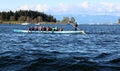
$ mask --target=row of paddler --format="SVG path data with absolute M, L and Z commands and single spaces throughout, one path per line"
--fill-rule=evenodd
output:
M 49 27 L 41 26 L 32 27 L 34 26 L 28 28 L 30 29 L 27 30 L 32 31 L 63 31 L 63 28 L 61 26 L 59 29 L 56 25 L 56 27 L 52 27 L 52 28 L 48 26 Z

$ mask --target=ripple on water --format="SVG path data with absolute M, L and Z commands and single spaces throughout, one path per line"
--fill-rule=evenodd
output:
M 86 71 L 90 70 L 93 71 L 108 71 L 106 70 L 113 71 L 119 71 L 120 61 L 120 48 L 120 44 L 119 46 L 120 39 L 119 35 L 103 34 L 90 34 L 84 35 L 78 34 L 74 35 L 70 34 L 29 34 L 21 34 L 13 33 L 15 34 L 7 33 L 4 33 L 0 34 L 0 51 L 1 49 L 0 56 L 0 70 L 5 70 L 3 71 L 12 70 L 17 71 L 21 70 L 22 71 L 27 70 L 25 71 L 34 70 L 42 70 L 40 71 L 47 70 L 51 70 L 72 71 L 79 71 L 77 70 Z

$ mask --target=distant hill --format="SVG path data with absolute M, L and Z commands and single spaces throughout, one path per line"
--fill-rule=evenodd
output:
M 116 16 L 106 15 L 54 15 L 54 17 L 58 20 L 62 20 L 64 16 L 65 18 L 67 16 L 68 17 L 72 17 L 73 16 L 76 20 L 77 23 L 82 24 L 111 24 L 118 23 L 118 18 L 119 20 L 120 16 Z

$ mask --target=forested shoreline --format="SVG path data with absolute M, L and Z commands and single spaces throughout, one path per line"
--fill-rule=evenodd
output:
M 57 21 L 56 18 L 55 19 L 52 15 L 48 15 L 42 12 L 27 10 L 21 10 L 17 11 L 14 12 L 12 11 L 8 11 L 6 12 L 7 11 L 0 12 L 0 23 L 24 23 L 25 22 L 30 23 L 34 23 L 47 22 L 56 22 Z

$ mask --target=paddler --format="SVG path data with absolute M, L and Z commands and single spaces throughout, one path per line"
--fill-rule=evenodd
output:
M 42 31 L 42 27 L 40 26 L 38 26 L 38 31 Z
M 54 28 L 52 28 L 52 31 L 58 31 L 58 27 L 57 26 Z
M 47 27 L 47 31 L 51 31 L 52 29 L 49 27 Z
M 74 30 L 77 31 L 78 24 L 76 23 L 74 23 Z
M 33 26 L 29 28 L 29 31 L 34 31 L 35 29 Z
M 44 25 L 42 28 L 42 31 L 46 31 L 46 27 Z
M 63 29 L 64 28 L 60 27 L 60 31 L 63 31 Z

